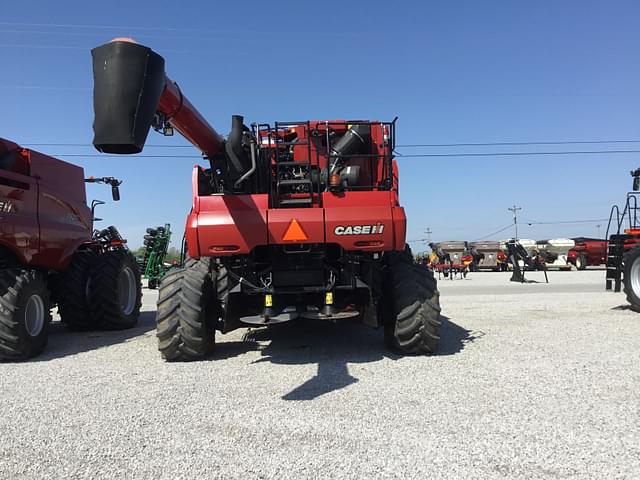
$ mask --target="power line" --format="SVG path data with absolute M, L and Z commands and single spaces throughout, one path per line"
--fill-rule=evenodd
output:
M 85 143 L 22 143 L 19 145 L 26 146 L 48 146 L 81 147 L 89 147 L 93 148 L 95 146 L 93 144 Z M 196 148 L 192 145 L 177 145 L 155 144 L 145 144 L 145 148 L 153 147 L 164 148 Z
M 131 158 L 195 158 L 202 159 L 202 155 L 152 155 L 144 154 L 140 155 L 114 154 L 66 154 L 56 153 L 50 154 L 48 153 L 46 154 L 55 157 L 102 157 L 100 158 L 109 157 L 122 158 L 126 157 Z
M 161 27 L 114 25 L 79 24 L 37 23 L 12 22 L 0 22 L 0 25 L 9 26 L 32 27 L 70 28 L 93 29 L 116 29 L 139 30 L 162 31 L 203 32 L 211 33 L 216 31 L 211 29 L 183 28 Z M 230 31 L 226 30 L 227 31 L 220 31 L 221 33 Z M 26 33 L 30 33 L 27 30 Z
M 458 153 L 436 154 L 401 154 L 396 152 L 397 158 L 417 158 L 421 157 L 425 158 L 430 157 L 478 157 L 501 156 L 533 156 L 540 155 L 544 156 L 555 155 L 567 155 L 588 154 L 592 155 L 609 154 L 623 154 L 640 153 L 640 150 L 597 150 L 595 151 L 561 151 L 551 152 L 547 151 L 537 152 L 501 152 L 479 153 Z
M 104 37 L 104 32 L 90 31 L 86 32 L 52 31 L 20 30 L 0 29 L 0 33 L 28 34 L 35 35 L 57 35 L 77 37 Z M 222 38 L 227 39 L 229 38 L 229 34 L 221 32 L 215 32 L 208 32 L 210 36 L 179 36 L 163 34 L 142 34 L 136 33 L 134 38 L 159 38 L 167 40 L 205 40 L 218 41 Z
M 611 150 L 607 151 L 574 151 L 570 152 L 566 151 L 554 152 L 521 152 L 475 153 L 464 154 L 460 153 L 444 154 L 408 155 L 397 155 L 400 158 L 435 157 L 477 157 L 500 156 L 530 156 L 543 155 L 547 156 L 552 155 L 590 154 L 598 155 L 599 154 L 619 154 L 640 153 L 640 150 Z M 122 155 L 98 154 L 68 154 L 58 153 L 49 155 L 56 156 L 79 157 L 118 157 Z M 136 155 L 136 157 L 142 158 L 146 157 L 151 158 L 201 158 L 197 155 L 145 155 Z
M 496 231 L 476 239 L 475 241 L 480 241 L 490 237 L 507 230 L 513 227 L 513 224 L 510 224 Z
M 589 141 L 530 141 L 508 142 L 459 143 L 429 144 L 408 144 L 396 145 L 396 147 L 410 148 L 417 147 L 450 147 L 473 146 L 521 146 L 544 145 L 560 145 L 583 144 L 604 144 L 617 143 L 621 144 L 628 143 L 640 143 L 640 140 L 593 140 Z
M 409 155 L 398 155 L 399 158 L 436 157 L 477 157 L 500 156 L 530 156 L 543 155 L 547 156 L 552 155 L 591 154 L 597 155 L 600 154 L 619 154 L 640 153 L 640 150 L 611 150 L 607 151 L 580 151 L 538 152 L 519 152 L 475 153 L 461 154 L 463 153 L 441 154 Z M 101 154 L 71 154 L 58 153 L 54 154 L 48 154 L 54 156 L 79 157 L 119 157 L 123 155 Z M 200 155 L 150 155 L 145 154 L 134 156 L 141 158 L 200 158 Z
M 397 148 L 424 147 L 446 147 L 469 146 L 499 146 L 510 145 L 514 146 L 519 145 L 559 145 L 582 144 L 596 144 L 635 143 L 640 143 L 640 140 L 594 140 L 592 141 L 562 141 L 554 142 L 550 141 L 530 142 L 499 142 L 477 143 L 460 143 L 438 144 L 410 144 L 396 145 Z M 22 145 L 45 146 L 69 146 L 74 147 L 93 146 L 92 144 L 84 143 L 25 143 Z M 175 145 L 153 144 L 148 144 L 147 147 L 183 148 L 192 148 L 192 145 Z
M 596 223 L 601 222 L 608 221 L 608 219 L 595 219 L 591 220 L 583 220 L 561 221 L 539 222 L 534 221 L 530 222 L 526 222 L 528 226 L 539 225 L 552 225 L 569 224 L 592 223 Z
M 34 27 L 55 28 L 60 28 L 93 29 L 112 30 L 172 32 L 203 33 L 230 36 L 235 39 L 242 38 L 241 34 L 252 33 L 275 35 L 285 35 L 281 30 L 264 30 L 260 31 L 250 30 L 201 28 L 160 27 L 121 25 L 74 24 L 48 23 L 5 22 L 0 22 L 0 26 L 19 27 L 27 27 L 24 33 L 30 33 L 29 29 Z M 312 34 L 316 36 L 334 38 L 353 38 L 361 35 L 353 33 L 329 32 L 324 31 Z

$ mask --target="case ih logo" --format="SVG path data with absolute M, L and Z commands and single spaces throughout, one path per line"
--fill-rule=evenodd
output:
M 15 211 L 15 207 L 13 203 L 8 201 L 0 201 L 0 213 L 11 213 Z
M 343 226 L 336 226 L 334 230 L 335 235 L 365 235 L 382 234 L 384 230 L 384 224 L 379 223 L 374 225 L 365 225 Z

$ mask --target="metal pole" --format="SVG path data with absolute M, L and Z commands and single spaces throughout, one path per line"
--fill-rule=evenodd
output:
M 517 207 L 514 203 L 513 207 L 507 209 L 512 212 L 513 212 L 513 218 L 515 229 L 515 239 L 518 240 L 518 232 L 517 215 L 517 211 L 522 210 L 522 207 Z
M 427 242 L 430 243 L 431 241 L 431 237 L 432 231 L 429 226 L 425 232 L 427 235 Z

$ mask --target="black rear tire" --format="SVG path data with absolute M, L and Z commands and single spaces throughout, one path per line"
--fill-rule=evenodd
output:
M 584 255 L 579 255 L 576 259 L 575 263 L 576 269 L 580 271 L 585 270 L 587 265 L 587 261 Z
M 199 260 L 187 259 L 184 267 L 172 269 L 164 276 L 160 283 L 157 310 L 157 328 L 158 346 L 163 358 L 168 361 L 190 361 L 204 358 L 213 351 L 215 343 L 215 332 L 218 321 L 221 318 L 227 294 L 227 275 L 224 267 L 212 264 L 210 258 L 203 258 Z
M 132 254 L 125 250 L 113 250 L 100 255 L 94 265 L 89 295 L 91 311 L 96 323 L 100 328 L 113 330 L 131 328 L 137 324 L 141 306 L 142 286 L 140 272 L 136 261 Z
M 631 309 L 637 312 L 640 312 L 640 247 L 636 247 L 625 253 L 623 260 L 624 270 L 624 293 L 625 293 Z
M 33 270 L 15 269 L 1 269 L 0 274 L 0 358 L 13 361 L 25 360 L 40 355 L 47 345 L 49 325 L 51 321 L 50 300 L 46 277 L 42 274 Z
M 62 321 L 72 329 L 81 330 L 87 330 L 97 327 L 89 305 L 89 291 L 91 271 L 98 257 L 96 253 L 90 250 L 76 252 L 73 257 L 69 267 L 59 280 L 59 291 L 58 308 Z
M 388 271 L 386 292 L 391 292 L 391 303 L 387 311 L 387 317 L 385 321 L 385 342 L 392 351 L 403 354 L 431 354 L 435 352 L 439 343 L 440 315 L 439 293 L 437 289 L 437 282 L 432 272 L 414 263 L 408 246 L 405 252 L 390 252 L 387 256 Z

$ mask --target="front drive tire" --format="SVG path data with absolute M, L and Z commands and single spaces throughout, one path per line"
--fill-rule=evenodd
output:
M 624 268 L 624 292 L 632 310 L 640 313 L 640 247 L 636 247 L 626 253 L 623 260 Z
M 172 269 L 161 279 L 157 309 L 157 332 L 159 352 L 166 361 L 188 361 L 202 359 L 214 350 L 216 322 L 222 315 L 223 303 L 220 299 L 226 298 L 227 279 L 225 267 L 213 265 L 209 258 L 203 258 L 199 260 L 187 259 L 183 268 Z
M 91 276 L 91 285 L 89 293 L 91 312 L 96 326 L 111 330 L 133 328 L 136 324 L 140 313 L 142 293 L 142 286 L 139 268 L 135 259 L 131 253 L 125 250 L 113 250 L 100 255 L 94 265 Z
M 13 269 L 2 269 L 0 273 L 0 358 L 15 361 L 25 360 L 39 355 L 44 349 L 47 342 L 49 325 L 51 321 L 49 292 L 47 286 L 46 276 L 33 270 Z
M 385 325 L 385 342 L 392 351 L 403 354 L 431 354 L 436 351 L 439 340 L 439 331 L 441 324 L 439 320 L 440 313 L 439 294 L 437 290 L 437 281 L 431 271 L 414 263 L 407 246 L 405 252 L 390 252 L 387 256 L 387 265 L 388 271 L 385 292 L 391 296 L 386 312 Z

